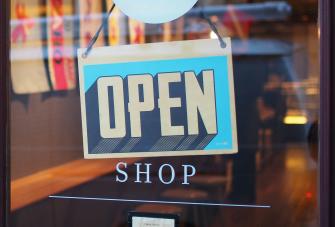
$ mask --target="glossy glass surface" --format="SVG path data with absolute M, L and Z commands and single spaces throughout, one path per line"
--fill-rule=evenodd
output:
M 237 126 L 239 153 L 235 155 L 216 155 L 212 156 L 87 160 L 83 159 L 80 101 L 79 96 L 76 51 L 77 47 L 86 47 L 112 5 L 112 1 L 36 0 L 13 0 L 11 8 L 11 66 L 12 70 L 11 115 L 11 227 L 35 226 L 80 227 L 127 226 L 129 211 L 168 214 L 177 214 L 181 226 L 225 226 L 238 227 L 251 226 L 292 227 L 299 226 L 318 227 L 318 210 L 317 185 L 319 86 L 319 41 L 317 20 L 318 0 L 293 1 L 204 0 L 198 3 L 183 17 L 172 22 L 158 25 L 144 24 L 129 18 L 116 8 L 94 46 L 118 45 L 212 38 L 217 38 L 202 15 L 211 19 L 223 36 L 232 37 Z M 136 182 L 136 167 L 135 163 L 151 163 L 150 183 Z M 175 170 L 176 180 L 168 185 L 160 182 L 159 169 L 164 164 L 170 164 Z M 123 183 L 117 181 L 116 165 L 120 162 L 127 163 L 128 180 Z M 185 164 L 196 166 L 197 172 L 188 185 L 182 184 Z

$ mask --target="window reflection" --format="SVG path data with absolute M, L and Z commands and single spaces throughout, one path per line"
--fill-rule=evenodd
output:
M 145 24 L 127 17 L 117 8 L 113 13 L 94 47 L 116 45 L 210 38 L 217 38 L 202 15 L 206 14 L 216 25 L 221 35 L 232 37 L 239 149 L 239 154 L 231 156 L 221 156 L 169 158 L 140 160 L 152 162 L 157 168 L 163 163 L 168 162 L 179 166 L 186 161 L 197 166 L 199 173 L 192 180 L 191 187 L 182 187 L 176 183 L 168 188 L 160 185 L 117 184 L 113 176 L 115 160 L 103 160 L 83 161 L 79 98 L 76 59 L 76 48 L 87 46 L 112 5 L 112 1 L 32 0 L 13 0 L 11 4 L 11 122 L 12 226 L 125 226 L 127 212 L 133 210 L 147 212 L 180 213 L 183 225 L 195 226 L 318 226 L 317 191 L 317 128 L 319 105 L 319 45 L 317 21 L 317 0 L 299 1 L 232 1 L 207 0 L 197 4 L 188 14 L 172 22 L 159 25 Z M 268 204 L 272 208 L 268 210 L 245 208 L 119 203 L 52 201 L 46 196 L 60 192 L 76 196 L 85 195 L 137 199 L 179 201 L 189 201 L 236 204 Z M 129 165 L 138 160 L 128 160 Z M 182 177 L 180 170 L 176 176 Z

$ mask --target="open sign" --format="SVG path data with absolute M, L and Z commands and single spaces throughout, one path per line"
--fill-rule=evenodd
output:
M 230 40 L 226 38 L 227 47 L 222 49 L 216 40 L 204 40 L 98 48 L 93 50 L 87 58 L 79 58 L 80 83 L 84 148 L 85 158 L 130 157 L 194 155 L 225 154 L 237 153 L 234 92 Z M 78 56 L 85 50 L 80 49 Z

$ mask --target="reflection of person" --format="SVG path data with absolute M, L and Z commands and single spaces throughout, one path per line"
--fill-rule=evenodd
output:
M 265 66 L 264 62 L 275 60 L 267 56 L 250 57 L 246 56 L 236 56 L 234 59 L 234 75 L 236 104 L 237 129 L 239 150 L 237 154 L 233 156 L 233 190 L 230 196 L 230 201 L 238 203 L 254 203 L 256 199 L 256 154 L 258 147 L 258 133 L 261 128 L 274 128 L 272 138 L 275 138 L 279 143 L 281 138 L 280 131 L 281 124 L 286 111 L 285 98 L 282 93 L 282 74 L 274 71 Z
M 231 202 L 240 203 L 254 203 L 256 198 L 256 166 L 255 157 L 257 149 L 258 139 L 259 120 L 257 106 L 257 99 L 261 96 L 267 73 L 267 67 L 258 67 L 264 64 L 265 59 L 261 57 L 236 56 L 234 59 L 234 78 L 235 86 L 236 108 L 237 125 L 238 143 L 239 149 L 237 154 L 233 156 L 233 179 L 232 190 L 230 197 Z
M 282 76 L 278 73 L 271 73 L 264 87 L 262 95 L 258 98 L 257 102 L 257 106 L 260 120 L 261 124 L 261 128 L 259 132 L 259 135 L 261 139 L 261 143 L 265 149 L 272 149 L 272 143 L 277 149 L 282 141 L 281 142 L 282 135 L 281 135 L 283 119 L 286 113 L 286 103 L 285 98 L 282 91 Z

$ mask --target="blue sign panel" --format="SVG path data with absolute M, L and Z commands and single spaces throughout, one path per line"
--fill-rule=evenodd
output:
M 216 40 L 201 40 L 171 43 L 149 44 L 114 48 L 110 47 L 97 49 L 93 54 L 86 59 L 79 59 L 81 97 L 85 158 L 165 156 L 192 155 L 225 154 L 237 153 L 237 148 L 234 93 L 230 46 L 222 50 Z M 205 52 L 194 49 L 192 45 L 207 46 Z M 115 58 L 117 53 L 121 53 L 120 59 Z M 156 50 L 169 52 L 163 54 Z M 191 48 L 188 53 L 182 51 Z M 130 57 L 125 56 L 127 52 Z

